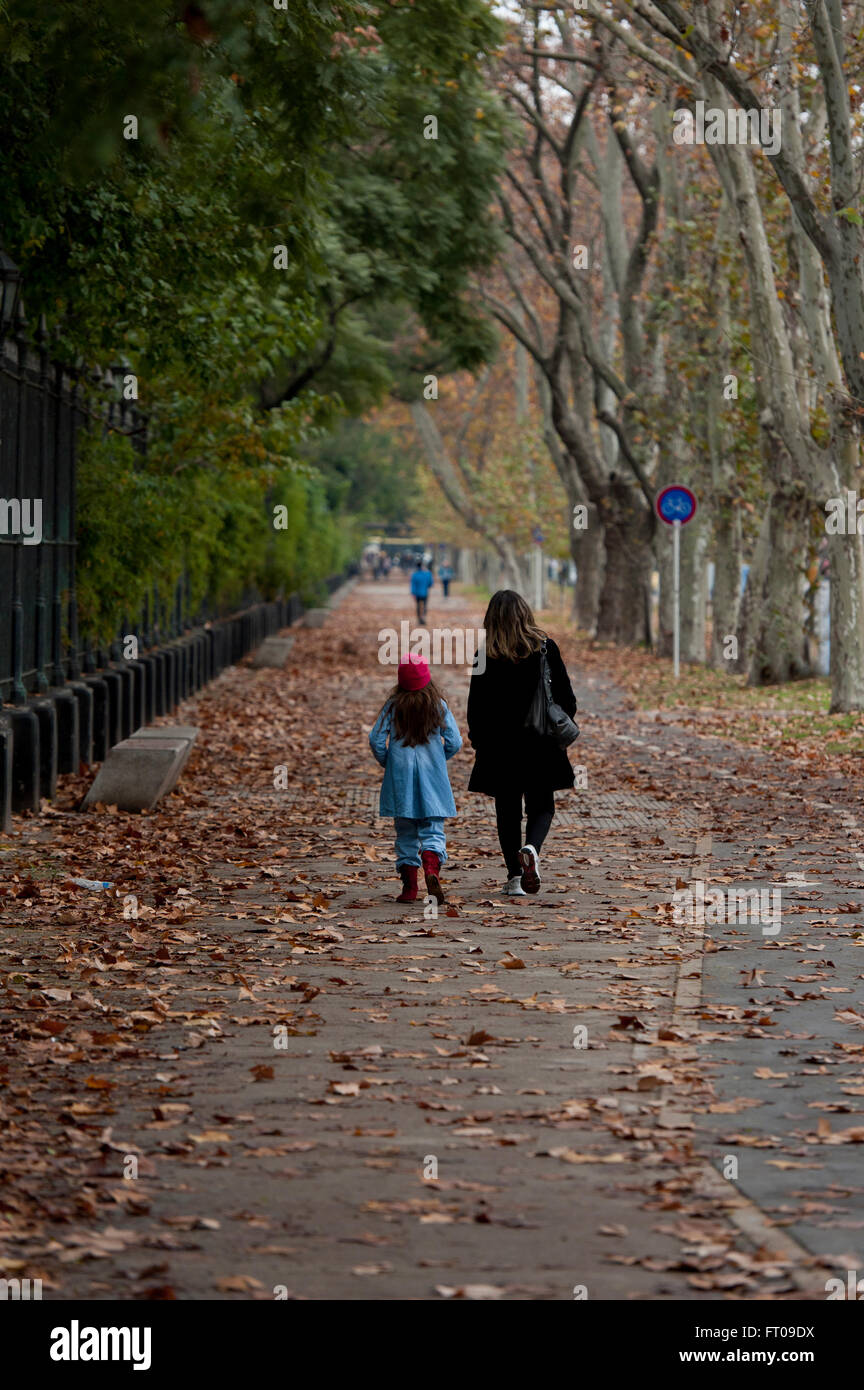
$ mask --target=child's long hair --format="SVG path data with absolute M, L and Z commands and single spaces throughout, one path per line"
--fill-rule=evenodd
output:
M 443 695 L 432 680 L 420 690 L 406 691 L 396 684 L 387 699 L 391 707 L 393 734 L 409 747 L 425 744 L 442 727 L 444 720 Z
M 524 658 L 539 650 L 546 635 L 536 623 L 533 612 L 524 598 L 514 590 L 499 590 L 491 597 L 484 619 L 484 627 L 486 634 L 486 653 L 488 657 L 516 661 Z

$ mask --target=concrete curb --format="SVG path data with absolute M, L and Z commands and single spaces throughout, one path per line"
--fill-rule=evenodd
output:
M 759 1249 L 767 1251 L 788 1265 L 788 1277 L 798 1290 L 812 1296 L 824 1296 L 824 1274 L 813 1268 L 814 1255 L 782 1229 L 776 1226 L 765 1213 L 732 1182 L 723 1177 L 709 1161 L 696 1164 L 699 1190 L 719 1203 L 728 1219 Z M 685 1028 L 692 1025 L 694 1011 L 701 1003 L 703 985 L 704 927 L 694 922 L 693 929 L 694 950 L 681 950 L 681 941 L 668 930 L 660 936 L 660 946 L 677 947 L 681 952 L 677 969 L 671 1023 Z M 661 1129 L 692 1129 L 691 1117 L 680 1101 L 672 1099 L 664 1085 L 657 1124 Z M 713 837 L 709 834 L 698 834 L 694 847 L 689 884 L 707 880 Z M 650 1037 L 634 1046 L 634 1060 L 654 1060 Z

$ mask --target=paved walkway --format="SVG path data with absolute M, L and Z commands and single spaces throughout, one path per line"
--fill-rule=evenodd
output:
M 179 789 L 150 817 L 74 811 L 86 782 L 69 781 L 59 804 L 0 844 L 3 872 L 0 1258 L 7 1274 L 43 1278 L 46 1297 L 311 1298 L 701 1299 L 824 1296 L 825 1279 L 860 1264 L 864 1210 L 859 1144 L 864 1140 L 864 934 L 855 789 L 632 709 L 596 667 L 569 653 L 584 734 L 570 756 L 587 768 L 587 790 L 561 795 L 538 898 L 506 901 L 489 802 L 466 794 L 470 748 L 450 763 L 460 817 L 451 824 L 447 914 L 396 904 L 390 825 L 374 815 L 379 776 L 365 739 L 394 675 L 376 662 L 380 630 L 411 616 L 403 587 L 361 584 L 320 631 L 299 631 L 285 672 L 232 668 L 175 717 L 203 730 Z M 701 881 L 716 889 L 781 889 L 781 921 L 683 925 L 673 919 L 673 893 Z M 444 608 L 433 589 L 430 623 L 478 624 L 481 613 L 456 596 Z M 468 673 L 447 666 L 436 672 L 463 728 Z M 95 895 L 68 885 L 70 874 L 112 879 L 117 890 Z

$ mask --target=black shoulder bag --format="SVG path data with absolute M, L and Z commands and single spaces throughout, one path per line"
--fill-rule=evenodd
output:
M 549 737 L 561 748 L 566 748 L 578 738 L 580 731 L 578 726 L 553 698 L 550 673 L 546 654 L 546 644 L 544 640 L 540 650 L 540 678 L 525 719 L 525 727 L 542 736 Z

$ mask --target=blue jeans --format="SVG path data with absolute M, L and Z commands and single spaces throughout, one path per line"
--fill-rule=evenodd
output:
M 395 845 L 398 868 L 404 865 L 420 867 L 420 850 L 429 850 L 436 852 L 442 864 L 447 860 L 445 828 L 445 817 L 430 817 L 422 819 L 399 817 L 395 817 L 394 822 L 396 835 Z

